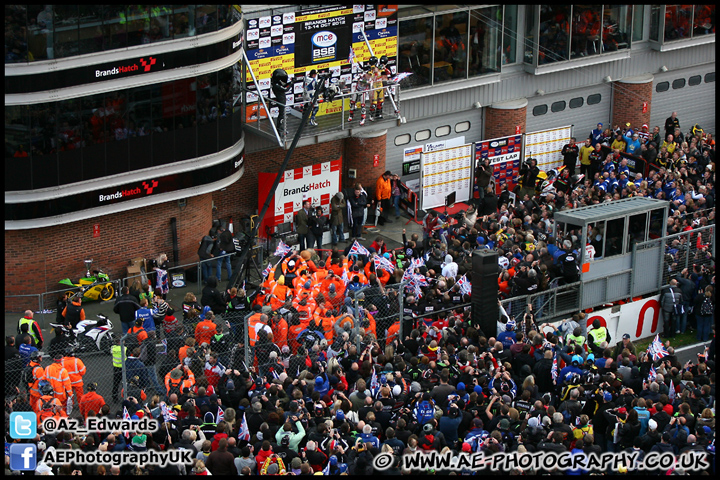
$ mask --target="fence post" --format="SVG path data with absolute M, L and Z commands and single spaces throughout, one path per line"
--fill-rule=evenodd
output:
M 248 319 L 255 313 L 250 313 L 244 317 L 243 321 L 244 325 L 244 343 L 245 347 L 244 350 L 245 364 L 247 369 L 249 370 L 251 366 L 250 352 L 251 348 L 249 341 L 249 330 Z
M 121 361 L 122 373 L 122 378 L 123 392 L 122 399 L 125 400 L 128 393 L 127 384 L 126 361 L 125 348 L 124 344 L 127 334 L 126 334 L 121 337 L 120 342 Z
M 198 283 L 197 293 L 198 299 L 201 295 L 201 292 L 203 283 L 202 274 L 202 265 L 203 259 L 198 262 L 197 268 L 198 270 L 197 275 Z
M 398 342 L 402 342 L 404 339 L 404 294 L 406 282 L 400 282 L 397 294 L 398 298 L 398 320 L 399 324 L 398 335 Z

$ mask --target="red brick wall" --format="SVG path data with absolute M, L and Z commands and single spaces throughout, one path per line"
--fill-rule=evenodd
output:
M 380 136 L 372 138 L 351 137 L 345 140 L 345 150 L 343 170 L 343 185 L 348 187 L 353 185 L 357 182 L 361 183 L 366 190 L 371 189 L 374 195 L 374 187 L 377 180 L 386 170 L 386 134 Z M 349 179 L 346 174 L 350 168 L 356 169 L 357 173 L 357 179 Z M 374 168 L 373 163 L 374 155 L 378 155 L 378 166 Z M 399 174 L 402 172 L 393 172 Z
M 651 80 L 645 83 L 633 83 L 613 82 L 613 90 L 612 123 L 611 127 L 618 125 L 622 127 L 625 123 L 630 122 L 633 130 L 638 131 L 641 127 L 643 123 L 648 123 L 652 132 L 652 125 L 650 125 L 651 109 L 653 87 L 652 89 L 653 81 Z M 642 114 L 643 101 L 648 103 L 647 112 Z
M 485 121 L 485 130 L 484 139 L 490 139 L 512 135 L 516 134 L 516 125 L 521 127 L 520 133 L 526 133 L 526 123 L 527 107 L 512 109 L 497 109 L 492 107 L 488 107 L 486 112 Z
M 94 259 L 93 267 L 104 269 L 113 279 L 125 277 L 127 262 L 134 257 L 155 258 L 159 253 L 166 252 L 172 265 L 173 257 L 170 218 L 175 217 L 177 221 L 179 256 L 181 264 L 195 262 L 198 243 L 211 226 L 212 193 L 187 198 L 187 206 L 181 210 L 176 201 L 98 217 L 57 226 L 27 230 L 5 231 L 5 311 L 23 311 L 27 302 L 21 298 L 8 298 L 8 295 L 37 294 L 60 289 L 59 280 L 68 277 L 74 282 L 85 273 L 83 260 Z M 93 239 L 93 227 L 95 223 L 99 225 L 100 236 Z

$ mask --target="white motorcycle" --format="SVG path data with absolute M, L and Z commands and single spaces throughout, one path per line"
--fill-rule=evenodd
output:
M 97 320 L 87 319 L 79 322 L 71 331 L 61 324 L 50 323 L 52 327 L 64 331 L 69 338 L 69 342 L 74 345 L 78 353 L 83 353 L 98 352 L 106 354 L 110 353 L 113 342 L 113 325 L 110 319 L 102 314 L 97 314 Z

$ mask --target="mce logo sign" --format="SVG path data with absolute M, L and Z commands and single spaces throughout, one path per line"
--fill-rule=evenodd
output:
M 318 61 L 330 59 L 335 59 L 337 49 L 336 45 L 338 37 L 335 33 L 328 31 L 320 31 L 312 36 L 312 42 L 313 46 L 312 51 L 312 61 Z

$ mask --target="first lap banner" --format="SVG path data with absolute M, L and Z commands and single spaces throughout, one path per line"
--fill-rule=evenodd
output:
M 292 84 L 285 103 L 289 105 L 300 105 L 303 99 L 304 78 L 312 69 L 329 74 L 340 83 L 350 83 L 357 70 L 350 58 L 351 46 L 354 53 L 354 62 L 366 62 L 371 56 L 361 32 L 364 30 L 376 57 L 387 56 L 390 70 L 396 74 L 397 40 L 397 5 L 341 5 L 268 16 L 248 20 L 246 32 L 246 53 L 259 84 L 255 85 L 249 72 L 246 77 L 247 89 L 246 103 L 249 109 L 257 110 L 258 93 L 272 99 L 270 80 L 273 71 L 282 67 L 288 74 Z M 320 103 L 318 115 L 341 112 L 342 106 L 340 100 L 330 103 Z M 248 121 L 256 120 L 248 114 Z
M 492 170 L 495 181 L 496 194 L 500 194 L 504 185 L 508 185 L 508 189 L 512 191 L 517 183 L 519 173 L 519 169 L 521 154 L 522 134 L 511 136 L 476 142 L 475 147 L 475 169 L 481 160 L 488 159 Z M 477 191 L 477 187 L 475 184 L 473 197 L 478 199 Z

